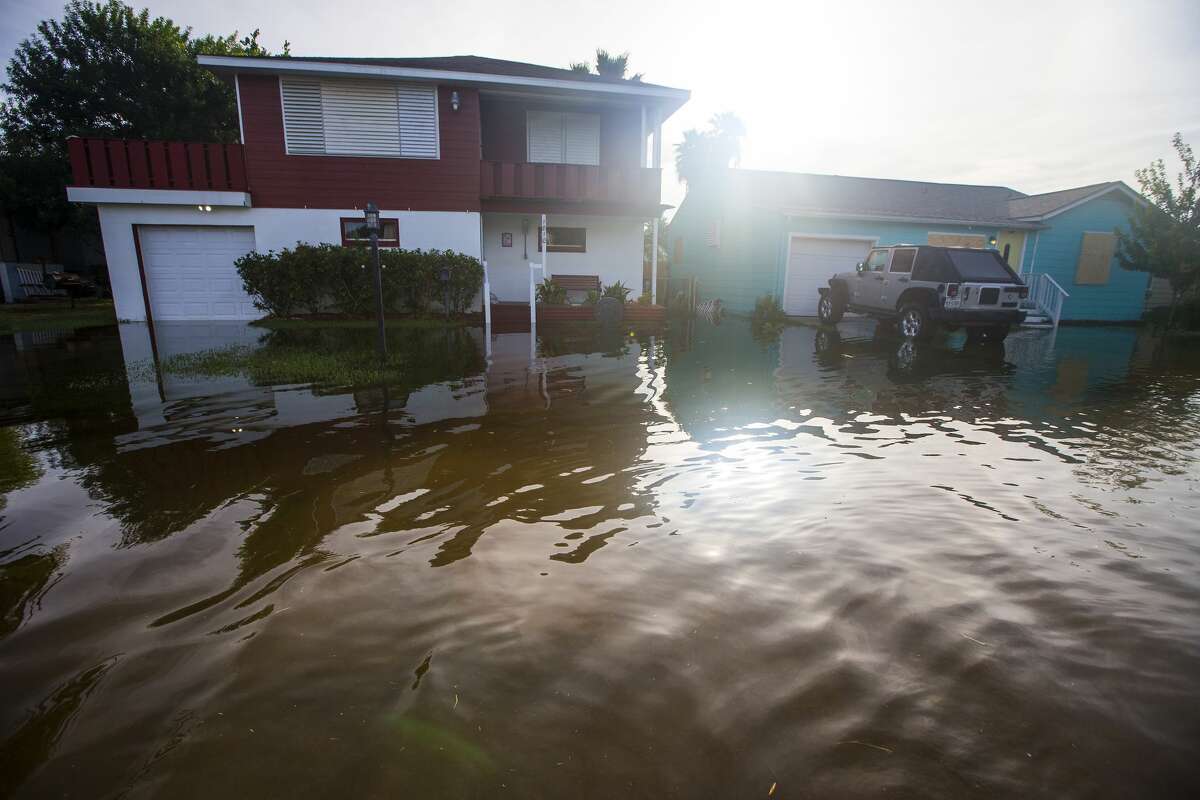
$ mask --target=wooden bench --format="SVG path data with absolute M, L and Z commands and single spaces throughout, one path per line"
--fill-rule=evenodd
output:
M 594 275 L 551 275 L 551 280 L 559 286 L 568 291 L 580 291 L 584 292 L 601 290 L 601 282 L 598 276 Z

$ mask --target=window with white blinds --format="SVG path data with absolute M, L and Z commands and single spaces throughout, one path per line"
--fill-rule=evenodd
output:
M 527 118 L 528 161 L 536 163 L 553 163 L 599 165 L 599 114 L 544 111 L 528 111 Z
M 289 154 L 314 154 L 439 159 L 437 87 L 366 80 L 283 78 L 281 84 L 286 149 Z

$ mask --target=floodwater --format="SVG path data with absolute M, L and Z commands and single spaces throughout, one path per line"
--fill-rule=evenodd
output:
M 485 336 L 478 328 L 393 333 L 412 377 L 383 390 L 261 384 L 237 375 L 207 381 L 154 368 L 154 357 L 217 343 L 257 343 L 261 333 L 239 326 L 162 326 L 152 351 L 145 327 L 5 337 L 0 346 L 0 792 L 16 797 L 742 798 L 925 797 L 1200 797 L 1200 351 L 1195 340 L 1162 341 L 1137 328 L 1071 328 L 1015 334 L 1003 349 L 964 349 L 960 338 L 913 349 L 874 334 L 871 322 L 844 321 L 840 337 L 804 326 L 758 335 L 743 321 L 678 323 L 664 335 L 516 333 Z M 322 340 L 324 347 L 371 347 L 366 331 Z

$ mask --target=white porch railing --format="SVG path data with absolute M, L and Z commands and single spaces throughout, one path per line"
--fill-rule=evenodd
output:
M 1023 276 L 1029 289 L 1029 295 L 1028 302 L 1036 311 L 1045 316 L 1051 321 L 1054 327 L 1058 327 L 1060 321 L 1064 302 L 1070 295 L 1048 274 L 1044 273 L 1028 273 Z

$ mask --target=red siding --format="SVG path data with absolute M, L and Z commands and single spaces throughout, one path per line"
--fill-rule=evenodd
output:
M 245 141 L 245 169 L 255 207 L 357 208 L 372 200 L 384 209 L 479 211 L 480 207 L 480 120 L 478 92 L 474 89 L 440 86 L 438 93 L 441 159 L 413 159 L 286 155 L 279 84 L 275 76 L 238 76 Z M 450 93 L 457 89 L 462 104 L 458 113 L 450 109 Z
M 566 106 L 554 106 L 544 103 L 522 103 L 514 99 L 483 98 L 481 110 L 483 160 L 504 162 L 523 162 L 527 161 L 525 123 L 526 111 L 530 109 L 563 110 Z M 600 165 L 606 167 L 624 167 L 635 168 L 639 166 L 638 145 L 641 129 L 640 109 L 632 108 L 593 107 L 573 105 L 568 110 L 598 113 L 601 117 L 600 144 Z

